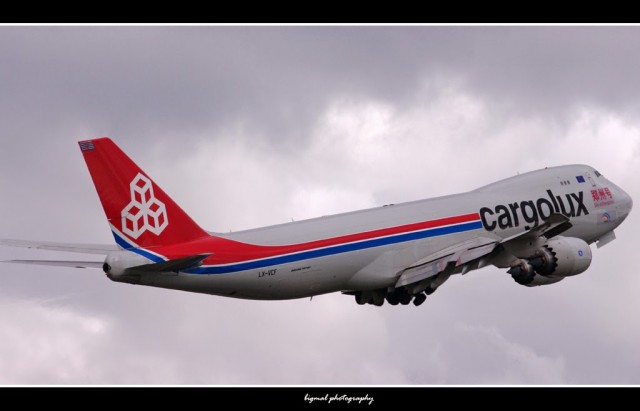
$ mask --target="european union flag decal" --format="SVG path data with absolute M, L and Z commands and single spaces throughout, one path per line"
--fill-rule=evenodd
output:
M 576 176 L 576 179 L 578 183 L 585 183 L 585 180 L 583 176 Z

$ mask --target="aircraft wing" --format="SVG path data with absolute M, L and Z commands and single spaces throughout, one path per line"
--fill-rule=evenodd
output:
M 449 271 L 449 273 L 461 266 L 463 274 L 473 267 L 466 265 L 489 254 L 497 247 L 498 241 L 487 237 L 476 237 L 476 238 L 462 242 L 434 253 L 420 260 L 407 268 L 403 270 L 395 286 L 396 288 L 415 283 L 434 276 L 442 272 Z
M 537 249 L 542 246 L 547 239 L 557 236 L 572 227 L 570 220 L 565 216 L 561 214 L 553 214 L 542 223 L 526 231 L 505 239 L 500 242 L 501 246 L 514 256 L 521 257 L 528 257 Z
M 101 269 L 104 263 L 95 261 L 70 261 L 48 260 L 8 260 L 0 262 L 7 263 L 32 264 L 35 265 L 58 266 L 66 267 L 79 268 Z
M 95 244 L 73 243 L 65 243 L 23 240 L 9 239 L 0 239 L 0 245 L 7 246 L 20 247 L 46 250 L 72 252 L 87 254 L 106 255 L 114 251 L 118 251 L 119 249 L 115 244 Z
M 402 271 L 395 285 L 396 288 L 411 285 L 442 273 L 447 277 L 457 269 L 463 274 L 470 270 L 484 267 L 490 263 L 490 254 L 496 252 L 502 247 L 515 256 L 528 256 L 544 243 L 546 239 L 554 237 L 569 229 L 572 225 L 566 216 L 559 214 L 553 214 L 542 223 L 526 231 L 500 241 L 486 237 L 477 237 L 444 249 L 430 255 L 413 264 Z

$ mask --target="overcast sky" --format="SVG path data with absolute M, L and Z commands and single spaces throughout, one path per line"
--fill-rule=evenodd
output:
M 516 174 L 550 165 L 589 163 L 640 201 L 640 27 L 364 27 L 258 27 L 0 27 L 0 237 L 55 241 L 112 243 L 111 235 L 76 141 L 109 135 L 207 230 L 230 231 L 464 191 Z M 101 271 L 5 264 L 0 273 L 0 384 L 640 384 L 640 276 L 634 256 L 637 251 L 640 214 L 637 209 L 616 232 L 618 240 L 595 252 L 589 271 L 551 286 L 529 288 L 518 285 L 503 270 L 488 268 L 452 278 L 421 306 L 357 306 L 351 297 L 335 294 L 282 302 L 240 300 L 113 283 Z M 0 247 L 0 258 L 87 258 L 79 255 Z

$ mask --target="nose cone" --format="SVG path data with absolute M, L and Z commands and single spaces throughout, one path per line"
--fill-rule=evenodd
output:
M 618 186 L 619 194 L 620 198 L 617 203 L 618 213 L 623 219 L 627 217 L 631 211 L 633 207 L 633 200 L 629 194 L 620 188 Z

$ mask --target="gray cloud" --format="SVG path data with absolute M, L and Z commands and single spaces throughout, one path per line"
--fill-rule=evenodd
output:
M 75 141 L 109 134 L 206 229 L 228 231 L 462 191 L 523 171 L 565 163 L 591 163 L 636 198 L 640 193 L 638 98 L 638 27 L 363 27 L 0 27 L 0 213 L 0 237 L 107 243 L 112 239 Z M 586 273 L 551 286 L 530 289 L 516 285 L 504 272 L 490 268 L 452 279 L 421 307 L 361 307 L 339 294 L 285 302 L 242 301 L 111 283 L 98 271 L 6 265 L 0 278 L 0 383 L 410 384 L 577 383 L 639 383 L 640 359 L 636 349 L 640 328 L 629 314 L 640 309 L 636 296 L 640 286 L 631 259 L 639 220 L 634 213 L 617 232 L 619 240 L 594 252 L 593 266 Z M 67 258 L 64 254 L 0 248 L 0 258 Z

